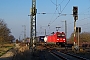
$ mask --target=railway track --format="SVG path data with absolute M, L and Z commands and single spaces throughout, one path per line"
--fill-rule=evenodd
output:
M 17 54 L 14 58 L 13 60 L 19 59 L 19 60 L 22 60 L 23 59 L 23 60 L 29 60 L 30 58 L 33 58 L 33 60 L 36 60 L 37 59 L 37 60 L 90 60 L 86 58 L 80 57 L 80 56 L 75 56 L 76 55 L 70 54 L 70 53 L 64 53 L 67 52 L 67 50 L 65 50 L 65 47 L 59 48 L 59 47 L 52 47 L 52 46 L 41 47 L 41 48 L 40 47 L 37 47 L 40 48 L 38 49 L 37 52 L 34 53 L 35 54 L 34 56 L 29 52 L 28 53 L 24 53 L 23 55 L 22 54 Z M 39 49 L 41 49 L 39 50 Z M 26 56 L 27 55 L 27 56 Z M 53 56 L 52 56 L 53 55 Z
M 51 51 L 51 55 L 52 54 L 57 57 L 64 60 L 89 60 L 89 59 L 82 57 L 78 56 L 68 53 L 64 53 L 55 51 Z

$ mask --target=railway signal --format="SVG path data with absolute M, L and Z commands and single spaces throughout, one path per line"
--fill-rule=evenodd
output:
M 78 34 L 78 48 L 79 46 L 79 35 L 81 31 L 81 27 L 76 27 L 76 31 Z
M 80 32 L 79 33 L 81 32 L 81 27 L 76 27 L 76 32 Z
M 76 6 L 73 7 L 73 12 L 74 20 L 78 20 L 78 7 Z
M 76 20 L 78 20 L 78 7 L 77 6 L 73 6 L 73 11 L 74 23 L 74 47 L 77 46 L 76 37 Z
M 73 14 L 74 16 L 78 15 L 78 8 L 79 7 L 75 6 L 73 8 Z

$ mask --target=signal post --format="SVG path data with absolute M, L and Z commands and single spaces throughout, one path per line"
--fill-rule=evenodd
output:
M 76 20 L 78 20 L 78 7 L 77 6 L 73 6 L 73 11 L 74 23 L 74 48 L 77 50 L 78 49 L 76 37 Z

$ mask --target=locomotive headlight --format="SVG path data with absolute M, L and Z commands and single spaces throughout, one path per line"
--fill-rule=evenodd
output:
M 58 38 L 57 40 L 59 40 Z
M 64 38 L 63 40 L 65 40 Z

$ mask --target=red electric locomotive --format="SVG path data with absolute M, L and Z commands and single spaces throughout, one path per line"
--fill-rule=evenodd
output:
M 54 44 L 61 45 L 65 45 L 66 41 L 66 36 L 64 32 L 57 32 L 52 35 L 47 36 L 47 40 L 46 43 L 49 44 Z

